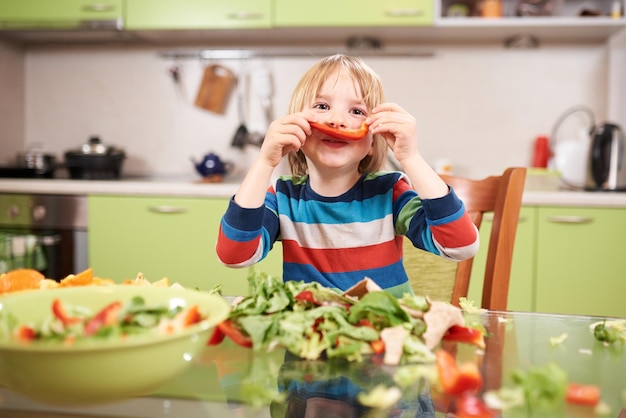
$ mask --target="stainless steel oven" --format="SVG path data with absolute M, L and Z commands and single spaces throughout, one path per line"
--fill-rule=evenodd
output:
M 48 278 L 59 280 L 70 274 L 78 273 L 88 267 L 87 216 L 87 196 L 3 193 L 0 196 L 0 273 L 19 267 L 35 268 L 40 271 Z

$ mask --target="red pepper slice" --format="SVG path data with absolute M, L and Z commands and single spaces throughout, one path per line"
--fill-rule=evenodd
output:
M 581 405 L 588 406 L 596 406 L 600 401 L 600 390 L 598 386 L 592 385 L 586 385 L 575 383 L 568 383 L 566 394 L 566 401 L 571 404 Z
M 17 339 L 23 342 L 29 342 L 35 339 L 36 338 L 36 334 L 35 330 L 31 327 L 30 326 L 22 325 L 15 330 L 14 334 Z
M 456 399 L 456 411 L 455 416 L 458 418 L 495 418 L 495 413 L 488 409 L 486 405 L 476 394 L 466 393 Z
M 310 122 L 310 126 L 315 129 L 334 138 L 346 140 L 359 140 L 363 138 L 368 134 L 369 126 L 364 121 L 360 128 L 356 129 L 339 129 L 323 124 L 315 122 Z
M 237 344 L 241 346 L 251 348 L 253 344 L 251 338 L 245 334 L 235 326 L 231 320 L 227 319 L 218 324 L 217 326 L 220 330 L 220 331 L 231 339 Z
M 374 354 L 381 354 L 385 352 L 385 343 L 380 339 L 373 341 L 370 342 L 370 347 L 371 347 Z
M 448 341 L 465 343 L 477 346 L 481 348 L 485 348 L 485 344 L 483 334 L 480 330 L 473 328 L 456 325 L 452 325 L 443 337 L 443 340 Z
M 75 324 L 76 323 L 81 322 L 81 319 L 76 317 L 70 317 L 66 312 L 62 303 L 60 299 L 54 299 L 52 305 L 52 310 L 54 315 L 65 325 Z
M 208 339 L 207 345 L 218 345 L 224 340 L 225 336 L 225 335 L 218 326 L 215 326 L 214 330 L 209 340 Z
M 318 305 L 315 300 L 314 297 L 313 293 L 309 290 L 304 290 L 297 294 L 294 298 L 297 301 Z
M 114 324 L 118 321 L 118 314 L 122 308 L 122 303 L 118 301 L 111 303 L 105 307 L 93 317 L 86 322 L 84 328 L 84 332 L 87 337 L 96 333 L 103 327 Z
M 482 377 L 476 364 L 470 362 L 464 363 L 459 367 L 453 355 L 443 349 L 436 352 L 436 362 L 441 386 L 444 393 L 451 396 L 458 396 L 468 392 L 471 393 L 478 391 L 482 384 Z

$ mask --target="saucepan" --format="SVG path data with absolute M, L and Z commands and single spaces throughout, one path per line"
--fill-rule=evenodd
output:
M 71 179 L 83 179 L 87 180 L 92 179 L 104 180 L 109 179 L 118 179 L 121 175 L 123 162 L 126 156 L 124 150 L 104 144 L 99 137 L 93 135 L 88 141 L 79 148 L 70 150 L 65 153 L 65 164 Z

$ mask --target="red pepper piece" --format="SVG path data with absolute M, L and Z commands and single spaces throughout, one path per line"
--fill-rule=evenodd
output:
M 52 310 L 54 315 L 65 325 L 75 324 L 76 323 L 81 322 L 81 319 L 76 317 L 72 317 L 67 314 L 62 303 L 60 299 L 55 299 L 52 304 Z
M 458 396 L 468 392 L 471 393 L 478 391 L 482 384 L 482 377 L 476 364 L 468 362 L 463 364 L 459 367 L 453 355 L 443 349 L 436 352 L 436 362 L 441 386 L 444 393 L 451 396 Z
M 87 321 L 84 328 L 84 332 L 87 337 L 96 333 L 103 327 L 114 324 L 118 322 L 118 314 L 122 308 L 122 303 L 118 301 L 111 303 L 104 308 L 93 317 Z
M 473 328 L 456 325 L 452 325 L 443 337 L 443 340 L 453 342 L 458 342 L 465 343 L 477 346 L 481 348 L 485 348 L 485 344 L 483 334 L 480 330 Z
M 241 346 L 251 348 L 253 344 L 251 338 L 236 327 L 231 320 L 227 319 L 218 324 L 220 331 L 231 339 L 237 344 Z
M 297 294 L 294 298 L 296 301 L 309 303 L 318 305 L 317 304 L 315 300 L 313 293 L 309 290 L 304 290 Z
M 370 346 L 375 354 L 381 354 L 385 352 L 385 346 L 384 342 L 380 339 L 373 341 L 370 342 Z
M 458 418 L 495 418 L 496 416 L 494 412 L 488 409 L 486 405 L 476 394 L 466 393 L 456 399 L 456 411 L 455 416 Z
M 359 140 L 363 138 L 368 134 L 369 126 L 364 121 L 360 128 L 356 129 L 339 129 L 323 124 L 315 122 L 310 122 L 310 126 L 315 129 L 325 134 L 338 139 L 349 140 Z
M 202 316 L 198 307 L 198 305 L 194 305 L 186 310 L 178 314 L 180 317 L 183 328 L 192 325 L 201 321 L 202 320 Z
M 218 326 L 216 326 L 210 338 L 207 343 L 207 345 L 218 345 L 224 340 L 225 336 L 225 335 Z
M 35 330 L 31 327 L 29 326 L 23 325 L 19 327 L 14 331 L 14 333 L 15 337 L 19 340 L 23 342 L 29 342 L 35 339 L 36 338 L 36 334 Z
M 598 386 L 592 385 L 586 385 L 575 383 L 568 383 L 566 394 L 566 401 L 571 404 L 581 405 L 586 406 L 596 406 L 600 401 L 600 390 Z

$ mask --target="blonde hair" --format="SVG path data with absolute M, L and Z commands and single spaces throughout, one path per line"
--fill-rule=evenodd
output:
M 383 87 L 378 75 L 358 57 L 337 54 L 322 59 L 306 72 L 296 87 L 291 99 L 288 110 L 289 114 L 301 111 L 307 107 L 311 106 L 327 78 L 339 70 L 343 69 L 353 78 L 363 98 L 365 104 L 369 110 L 383 102 Z M 365 157 L 359 164 L 359 173 L 367 173 L 380 170 L 383 166 L 387 153 L 387 145 L 385 139 L 380 135 L 374 135 L 372 144 L 373 152 Z M 288 159 L 292 175 L 299 177 L 306 175 L 308 171 L 306 160 L 303 153 L 300 149 L 298 152 L 289 152 Z

